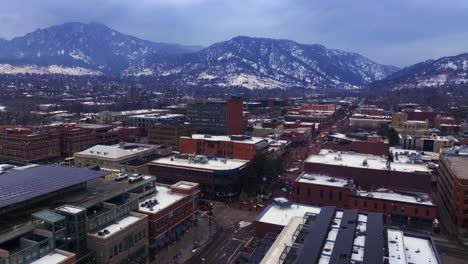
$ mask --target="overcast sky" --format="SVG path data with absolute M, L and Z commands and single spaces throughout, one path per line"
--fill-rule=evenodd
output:
M 21 36 L 33 30 L 67 22 L 95 22 L 102 23 L 123 33 L 154 41 L 207 46 L 215 42 L 226 40 L 239 35 L 290 39 L 305 44 L 319 43 L 328 47 L 357 52 L 380 63 L 406 66 L 423 60 L 468 52 L 468 0 L 71 0 L 2 0 L 0 11 L 0 37 L 10 39 L 16 36 Z

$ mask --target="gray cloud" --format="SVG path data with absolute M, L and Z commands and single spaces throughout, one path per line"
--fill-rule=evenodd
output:
M 4 0 L 0 13 L 0 36 L 8 39 L 28 33 L 36 29 L 72 21 L 85 22 L 99 22 L 124 33 L 155 41 L 207 45 L 241 35 L 292 39 L 302 43 L 319 43 L 328 47 L 358 52 L 378 62 L 400 66 L 404 66 L 427 59 L 467 52 L 468 42 L 468 0 L 391 0 L 386 1 L 364 0 L 333 0 L 329 1 L 317 0 L 130 0 Z

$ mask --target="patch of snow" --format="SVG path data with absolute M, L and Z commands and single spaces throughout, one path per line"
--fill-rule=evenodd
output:
M 0 74 L 27 74 L 25 73 L 34 74 L 52 74 L 73 75 L 77 76 L 88 75 L 102 75 L 102 72 L 92 70 L 79 67 L 66 67 L 55 65 L 48 66 L 46 67 L 34 65 L 17 66 L 13 66 L 9 64 L 0 64 Z

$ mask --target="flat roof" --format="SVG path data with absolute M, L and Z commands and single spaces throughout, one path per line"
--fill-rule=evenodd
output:
M 220 158 L 212 159 L 208 159 L 205 157 L 204 161 L 197 160 L 197 158 L 179 158 L 175 156 L 169 156 L 152 161 L 151 164 L 160 165 L 172 166 L 185 168 L 190 169 L 215 170 L 228 170 L 239 169 L 248 163 L 248 160 L 232 159 Z
M 42 257 L 31 263 L 32 264 L 56 264 L 61 262 L 67 259 L 68 257 L 68 256 L 55 252 L 53 252 L 49 254 Z
M 415 264 L 440 263 L 438 258 L 432 242 L 430 238 L 417 235 L 408 234 L 396 229 L 387 229 L 388 250 L 389 254 L 388 260 L 390 264 L 405 264 L 410 263 Z
M 322 185 L 340 187 L 352 187 L 353 185 L 353 180 L 334 177 L 319 174 L 305 173 L 305 172 L 298 176 L 299 177 L 295 180 L 298 182 Z
M 256 144 L 262 141 L 266 140 L 266 139 L 259 137 L 244 137 L 241 135 L 226 136 L 224 135 L 211 135 L 197 134 L 193 134 L 189 137 L 185 137 L 185 138 L 198 139 L 203 139 L 207 141 L 226 141 L 243 143 L 248 144 Z
M 115 223 L 103 228 L 97 232 L 93 232 L 92 234 L 104 238 L 111 236 L 117 233 L 121 230 L 135 223 L 142 218 L 130 215 L 120 219 Z M 104 235 L 100 236 L 97 234 L 102 231 Z M 104 232 L 104 230 L 106 230 L 109 232 Z
M 290 222 L 292 218 L 297 216 L 302 217 L 307 213 L 312 213 L 319 214 L 322 208 L 314 206 L 295 203 L 293 203 L 289 206 L 281 207 L 277 205 L 271 204 L 264 209 L 260 215 L 258 215 L 255 221 L 258 222 L 273 224 L 281 226 L 286 226 Z
M 90 148 L 80 152 L 75 153 L 75 155 L 92 156 L 96 157 L 114 159 L 118 159 L 150 151 L 158 147 L 158 146 L 154 145 L 140 144 L 130 144 L 126 143 L 125 146 L 129 147 L 130 146 L 136 146 L 133 148 L 120 148 L 119 144 L 113 145 L 96 145 Z
M 82 168 L 76 168 L 65 166 L 44 165 L 10 173 L 0 177 L 0 208 L 22 202 L 56 191 L 78 184 L 107 175 L 107 172 L 93 170 Z
M 322 149 L 318 155 L 312 155 L 308 157 L 305 161 L 307 163 L 315 163 L 360 168 L 379 170 L 389 170 L 404 172 L 408 172 L 429 173 L 430 171 L 426 165 L 422 164 L 412 164 L 389 162 L 390 169 L 387 166 L 387 159 L 379 156 L 374 155 L 357 153 L 351 152 L 337 151 L 328 149 Z
M 355 194 L 356 196 L 367 197 L 375 199 L 389 200 L 394 201 L 432 206 L 436 206 L 435 205 L 430 198 L 428 194 L 424 193 L 401 192 L 388 189 L 384 188 L 377 188 L 376 190 L 370 191 L 356 190 Z
M 170 187 L 160 186 L 156 186 L 156 195 L 146 199 L 142 202 L 140 202 L 138 211 L 146 213 L 157 213 L 162 210 L 182 199 L 188 195 L 172 192 L 172 191 Z M 151 207 L 144 206 L 144 203 L 150 201 L 154 201 L 155 199 L 158 203 Z
M 463 155 L 455 156 L 448 156 L 448 155 L 444 157 L 448 162 L 458 178 L 466 180 L 468 179 L 468 165 L 467 167 L 468 160 L 468 156 L 461 156 Z

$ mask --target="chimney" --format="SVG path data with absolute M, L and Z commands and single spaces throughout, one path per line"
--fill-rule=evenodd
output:
M 125 142 L 124 141 L 120 141 L 119 144 L 119 148 L 124 149 L 125 149 Z

